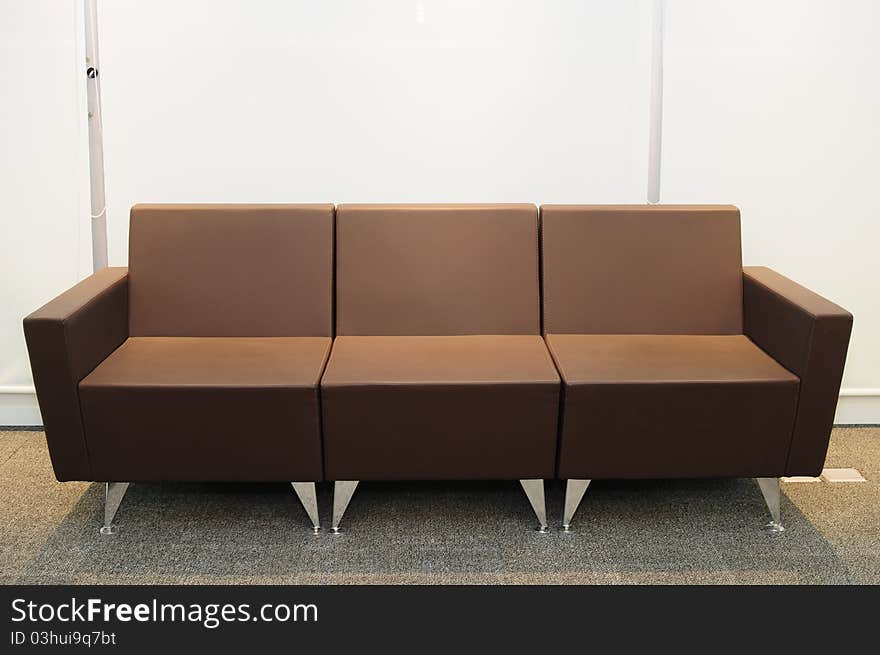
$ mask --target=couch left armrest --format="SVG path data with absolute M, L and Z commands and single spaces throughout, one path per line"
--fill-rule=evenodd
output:
M 818 475 L 823 467 L 838 399 L 841 382 L 852 326 L 853 317 L 848 311 L 766 267 L 744 267 L 743 274 L 744 331 L 759 347 L 800 378 L 799 400 L 785 475 Z
M 58 480 L 93 480 L 81 417 L 78 383 L 128 337 L 128 283 L 127 268 L 105 268 L 82 281 L 25 318 L 23 324 L 32 371 L 53 468 Z

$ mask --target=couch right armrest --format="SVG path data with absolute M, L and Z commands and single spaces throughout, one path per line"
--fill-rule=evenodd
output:
M 24 330 L 32 372 L 54 472 L 58 481 L 77 480 L 92 480 L 87 445 L 81 418 L 78 388 L 79 382 L 112 352 L 124 342 L 128 335 L 128 284 L 127 267 L 103 268 L 23 319 Z
M 802 286 L 766 267 L 745 267 L 743 271 L 744 331 L 759 347 L 800 378 L 798 404 L 785 475 L 815 476 L 822 472 L 836 408 L 851 331 L 853 317 L 848 311 Z

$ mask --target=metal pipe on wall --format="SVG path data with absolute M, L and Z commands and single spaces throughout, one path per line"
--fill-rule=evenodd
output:
M 84 0 L 85 26 L 86 81 L 87 91 L 89 160 L 90 170 L 92 251 L 93 270 L 98 271 L 108 265 L 107 235 L 107 213 L 105 191 L 103 141 L 98 46 L 97 17 L 97 0 Z
M 665 0 L 654 0 L 653 11 L 653 27 L 651 64 L 650 116 L 649 139 L 647 201 L 652 204 L 660 202 L 660 194 L 662 145 L 663 89 L 664 20 L 665 10 Z

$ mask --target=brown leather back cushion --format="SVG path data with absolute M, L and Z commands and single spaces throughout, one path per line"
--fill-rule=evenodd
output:
M 343 205 L 337 207 L 337 335 L 450 335 L 473 334 L 536 334 L 540 333 L 537 236 L 537 208 L 533 205 Z
M 129 323 L 131 336 L 332 336 L 333 205 L 135 205 L 131 210 L 129 244 Z
M 579 206 L 546 205 L 541 208 L 542 232 L 544 333 L 633 334 L 742 334 L 742 271 L 739 209 L 732 206 Z

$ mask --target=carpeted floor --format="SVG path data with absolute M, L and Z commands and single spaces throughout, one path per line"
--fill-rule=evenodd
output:
M 311 535 L 305 515 L 287 484 L 132 484 L 118 514 L 119 533 L 108 538 L 97 533 L 103 510 L 103 484 L 55 482 L 42 432 L 0 432 L 0 583 L 545 583 L 880 583 L 880 428 L 839 428 L 834 431 L 827 467 L 858 467 L 867 483 L 785 483 L 782 512 L 787 532 L 771 536 L 760 529 L 768 518 L 762 496 L 753 480 L 597 482 L 591 486 L 576 518 L 576 532 L 538 535 L 527 500 L 516 483 L 363 483 L 346 513 L 343 535 Z M 561 518 L 562 484 L 548 484 L 548 508 L 554 528 Z M 324 523 L 330 516 L 330 486 L 321 485 L 318 499 Z

